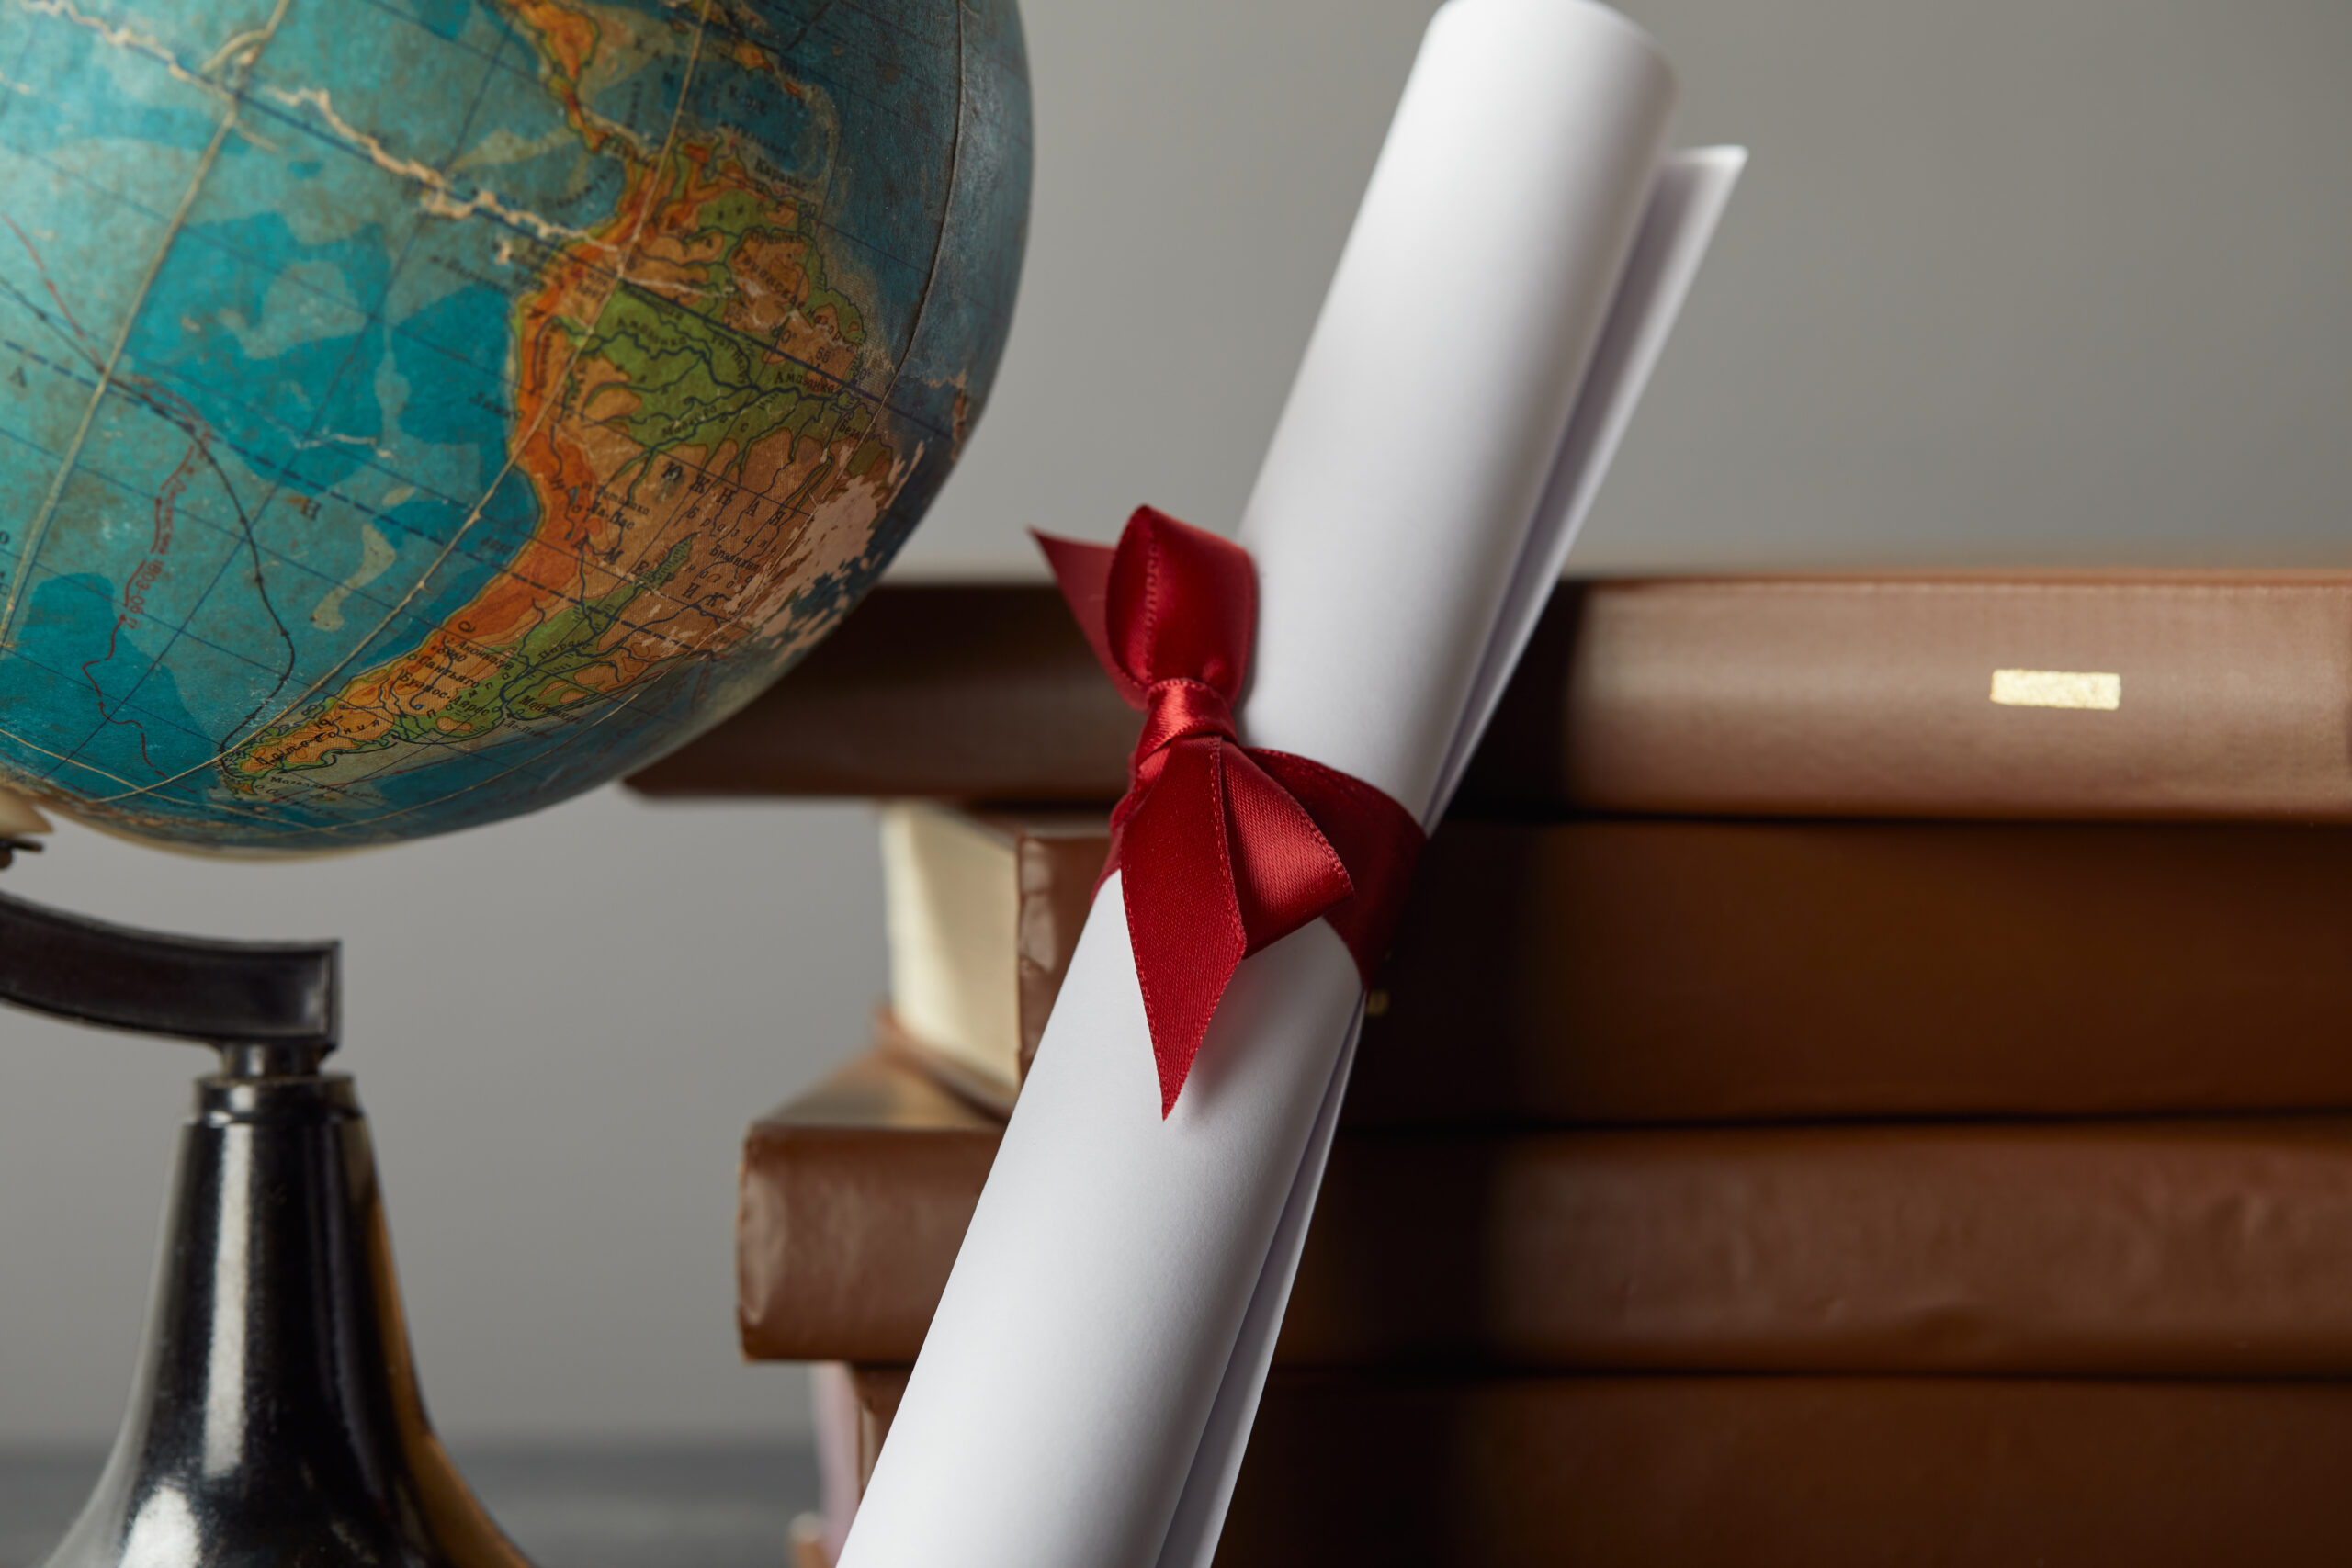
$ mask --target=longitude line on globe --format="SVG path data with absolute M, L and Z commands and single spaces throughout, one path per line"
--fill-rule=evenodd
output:
M 128 309 L 96 390 L 89 400 L 45 498 L 19 549 L 5 602 L 0 602 L 0 650 L 13 649 L 23 582 L 47 533 L 147 299 L 177 235 L 217 163 L 228 137 L 236 130 L 241 103 L 233 93 L 176 210 L 172 217 Z M 275 37 L 292 0 L 276 0 L 270 17 L 238 61 L 239 74 L 248 73 Z
M 300 434 L 295 434 L 297 427 L 247 403 L 242 399 L 230 399 L 247 409 L 258 418 L 293 435 L 293 455 L 282 460 L 273 460 L 233 442 L 221 442 L 244 458 L 256 475 L 266 477 L 266 488 L 263 496 L 248 514 L 241 505 L 238 509 L 242 522 L 241 529 L 222 531 L 236 533 L 258 558 L 261 552 L 256 535 L 261 521 L 286 489 L 285 481 L 293 463 L 306 446 L 316 443 L 320 421 L 324 418 L 334 387 L 338 386 L 362 350 L 356 346 L 338 367 L 330 381 L 326 395 L 322 398 L 308 424 L 300 427 Z M 233 547 L 224 554 L 221 565 L 190 608 L 184 624 L 158 652 L 149 666 L 149 672 L 164 662 L 180 636 L 195 636 L 187 629 L 202 612 L 210 596 L 235 560 L 236 552 Z M 413 226 L 398 257 L 387 276 L 383 291 L 372 309 L 364 313 L 364 320 L 370 323 L 381 323 L 383 303 L 397 282 L 413 247 L 420 226 Z M 488 68 L 471 97 L 454 146 L 445 157 L 445 163 L 454 159 L 462 150 L 466 129 L 470 126 L 488 87 L 492 73 Z M 220 748 L 220 756 L 226 756 L 241 732 L 245 731 L 259 710 L 269 699 L 266 698 L 222 739 L 212 743 Z M 219 247 L 245 260 L 258 271 L 266 272 L 274 281 L 286 276 L 286 269 L 271 267 L 258 257 L 244 257 L 232 247 Z M 276 116 L 266 104 L 247 97 L 244 105 L 266 115 L 283 119 L 283 116 Z M 294 565 L 285 556 L 274 550 L 268 552 L 270 559 L 280 566 Z M 236 504 L 233 490 L 225 473 L 220 476 L 224 489 L 229 491 L 232 505 Z M 141 681 L 133 684 L 125 700 L 135 696 L 145 677 L 143 672 Z M 185 375 L 175 378 L 189 384 L 203 385 Z M 208 389 L 219 396 L 230 396 L 221 389 Z M 213 432 L 212 439 L 219 440 L 219 433 Z M 198 637 L 208 646 L 216 646 Z M 383 627 L 379 625 L 376 633 L 379 635 Z M 502 37 L 502 49 L 507 40 Z M 307 131 L 308 126 L 296 127 Z M 307 292 L 319 293 L 306 287 Z M 186 773 L 174 777 L 186 777 Z M 318 138 L 324 142 L 330 139 Z
M 292 457 L 276 462 L 237 443 L 220 440 L 219 432 L 209 432 L 208 443 L 230 446 L 257 474 L 267 474 L 272 468 L 277 470 L 262 500 L 248 515 L 241 505 L 238 509 L 243 526 L 234 530 L 220 525 L 209 525 L 218 532 L 238 537 L 255 558 L 257 574 L 264 553 L 271 562 L 281 567 L 294 567 L 314 576 L 276 550 L 264 550 L 254 532 L 272 502 L 283 492 L 285 478 L 296 457 Z M 271 674 L 278 673 L 239 649 L 229 649 L 191 630 L 209 598 L 237 560 L 238 551 L 233 546 L 223 554 L 221 564 L 190 607 L 186 619 L 176 624 L 166 622 L 171 634 L 129 690 L 114 705 L 115 713 L 135 706 L 135 699 L 149 675 L 166 661 L 173 648 L 184 638 L 218 650 Z M 123 785 L 123 792 L 105 798 L 115 800 L 153 793 L 211 764 L 208 762 L 143 785 L 84 762 L 81 754 L 111 719 L 103 712 L 99 722 L 73 750 L 64 755 L 60 765 L 77 765 Z M 462 149 L 466 127 L 470 126 L 487 89 L 492 75 L 488 71 L 473 94 L 455 144 L 444 160 L 454 159 Z M 244 75 L 232 100 L 233 107 L 267 109 L 246 96 L 244 90 L 260 58 L 257 49 L 244 60 Z M 264 810 L 226 801 L 216 803 L 225 812 L 261 822 L 275 821 L 275 818 Z M 295 438 L 294 447 L 297 457 L 306 443 L 315 443 L 319 420 L 324 417 L 326 400 L 322 400 L 321 407 L 309 424 Z M 385 295 L 394 286 L 414 243 L 417 231 L 413 228 L 385 283 Z M 254 715 L 250 714 L 233 728 L 228 740 L 215 741 L 209 737 L 203 737 L 207 743 L 223 748 L 213 761 L 225 756 L 237 733 L 249 724 Z M 360 352 L 356 346 L 337 368 L 333 382 L 338 384 Z M 269 268 L 257 258 L 247 258 L 258 271 L 267 271 L 273 278 L 283 276 L 282 269 Z M 193 191 L 181 206 L 180 221 L 183 228 L 197 195 Z M 233 485 L 225 472 L 218 474 L 232 505 L 236 505 Z M 295 427 L 254 410 L 254 413 L 291 434 Z M 143 288 L 139 301 L 134 304 L 130 320 L 134 325 L 146 299 Z M 378 299 L 377 309 L 366 313 L 369 322 L 380 321 L 382 299 Z M 282 2 L 272 22 L 272 35 L 286 13 L 287 6 Z M 160 258 L 149 276 L 150 285 L 161 264 Z M 79 465 L 79 472 L 95 473 L 87 465 Z M 56 756 L 55 751 L 35 747 L 46 755 Z M 160 409 L 152 410 L 168 420 L 169 415 Z M 147 709 L 137 706 L 136 711 L 145 715 Z M 192 378 L 180 377 L 175 378 L 189 382 Z M 60 769 L 53 766 L 50 771 L 52 775 Z M 502 50 L 508 40 L 502 37 Z M 279 690 L 284 684 L 280 674 Z M 330 826 L 325 830 L 336 831 Z M 181 231 L 175 229 L 175 237 Z
M 210 640 L 187 624 L 148 612 L 147 618 L 174 636 L 175 641 L 182 637 L 266 672 L 269 667 L 236 649 Z M 556 596 L 575 606 L 584 607 L 584 600 L 560 585 L 542 583 L 514 570 L 504 558 L 490 558 L 466 551 L 467 558 L 485 566 L 499 570 L 537 591 Z M 318 493 L 394 530 L 413 536 L 415 531 L 402 527 L 385 511 L 330 485 Z M 174 371 L 171 378 L 227 400 L 239 401 L 254 417 L 291 434 L 295 428 L 199 378 Z M 210 518 L 183 497 L 177 515 L 209 531 L 231 538 L 240 537 L 240 531 Z M 85 456 L 77 472 L 138 500 L 146 494 L 124 479 L 89 463 Z M 690 458 L 675 458 L 683 467 L 739 496 L 752 496 L 758 493 Z M 254 448 L 215 432 L 214 444 L 237 455 L 258 472 L 271 462 Z M 0 348 L 9 349 L 89 386 L 95 382 L 5 337 L 0 337 Z M 334 578 L 275 551 L 266 551 L 271 563 L 310 577 L 321 585 L 333 585 Z M 616 623 L 635 634 L 670 639 L 653 625 L 616 615 Z M 363 459 L 362 467 L 401 483 L 413 483 L 409 475 Z M 392 603 L 363 589 L 354 595 L 363 604 L 385 609 Z M 17 433 L 0 429 L 0 437 L 56 456 Z M 132 708 L 150 717 L 160 716 L 127 699 L 117 702 L 117 709 Z M 666 592 L 651 584 L 641 585 L 654 597 L 674 604 Z M 456 498 L 447 496 L 426 485 L 413 487 L 457 505 Z M 794 505 L 793 514 L 805 518 L 809 514 L 805 505 Z M 36 668 L 49 669 L 19 652 L 16 656 Z M 481 652 L 480 647 L 461 637 L 456 639 Z M 51 757 L 69 756 L 36 747 Z M 104 770 L 91 769 L 104 777 L 117 777 Z M 117 779 L 130 787 L 133 782 Z
M 227 658 L 266 672 L 270 669 L 240 649 L 214 641 L 194 629 L 192 625 L 150 611 L 144 612 L 144 618 L 171 634 L 173 641 L 187 639 Z M 98 776 L 135 788 L 136 783 L 82 761 L 80 745 L 73 752 L 57 752 L 0 728 L 0 736 L 22 741 L 30 749 L 60 761 L 73 761 Z M 413 535 L 413 530 L 403 528 L 386 512 L 331 486 L 322 489 L 320 494 L 401 533 Z M 2 335 L 0 346 L 65 378 L 94 386 L 96 380 Z M 91 462 L 85 454 L 76 472 L 135 500 L 146 500 L 149 493 Z M 184 495 L 176 513 L 177 519 L 227 538 L 238 538 L 239 531 L 211 518 L 199 507 L 191 506 Z M 273 550 L 265 550 L 272 564 L 309 577 L 321 585 L 331 586 L 337 581 L 330 575 Z M 135 711 L 144 719 L 171 725 L 212 744 L 211 738 L 179 725 L 127 696 L 115 702 L 115 711 Z M 269 462 L 256 449 L 214 433 L 214 445 L 237 455 L 258 472 Z M 19 432 L 0 428 L 0 439 L 22 445 L 51 457 L 59 456 Z M 25 665 L 70 682 L 71 677 L 18 649 L 11 656 Z M 175 374 L 174 379 L 226 399 L 231 395 L 195 378 Z M 365 604 L 380 608 L 390 603 L 363 589 L 352 595 Z M 530 582 L 531 586 L 558 594 L 577 605 L 581 600 L 558 588 Z M 374 464 L 364 466 L 401 482 L 409 482 L 406 476 Z M 622 619 L 619 624 L 639 634 L 660 636 L 652 628 Z M 294 428 L 249 408 L 255 416 L 289 432 Z M 494 568 L 499 562 L 469 554 L 469 558 Z M 82 590 L 112 604 L 111 597 L 93 590 Z M 43 563 L 35 562 L 35 571 L 47 570 Z M 421 491 L 431 490 L 429 486 L 416 486 Z M 455 499 L 442 496 L 455 505 Z M 92 738 L 85 735 L 83 746 Z
M 622 272 L 615 272 L 583 260 L 581 268 L 617 287 L 630 288 L 633 296 L 650 307 L 689 313 L 712 332 L 742 340 L 747 346 L 813 371 L 816 367 L 774 345 L 756 342 L 725 321 L 691 310 L 676 302 L 635 288 Z M 325 134 L 307 118 L 292 117 L 259 100 L 247 99 L 246 107 L 258 116 L 268 118 L 294 133 L 316 141 L 323 150 L 353 159 L 370 169 L 378 167 L 372 161 L 364 157 L 342 139 Z M 232 390 L 219 387 L 174 367 L 158 372 L 180 383 L 203 389 L 211 395 L 239 406 L 259 422 L 288 431 L 295 429 L 268 412 L 236 396 Z M 201 240 L 277 281 L 284 281 L 308 294 L 327 297 L 262 258 L 211 236 L 188 235 L 189 241 Z M 414 344 L 443 357 L 471 367 L 485 368 L 456 350 L 418 334 L 395 322 L 384 321 L 380 310 L 370 310 L 366 317 L 371 322 L 379 322 L 401 342 Z M 908 409 L 900 409 L 889 400 L 889 391 L 894 391 L 899 378 L 894 372 L 893 380 L 881 397 L 847 383 L 842 389 L 891 413 L 933 434 L 945 436 L 950 434 Z M 212 443 L 235 453 L 258 471 L 275 466 L 283 468 L 246 446 L 216 432 L 211 434 Z M 353 496 L 329 487 L 321 492 L 376 521 L 389 521 L 385 513 Z M 748 493 L 725 477 L 691 459 L 673 456 L 672 459 L 698 475 L 741 493 Z M 835 225 L 824 220 L 820 212 L 816 220 L 819 226 L 901 265 L 909 265 L 902 259 L 861 242 Z M 402 483 L 414 483 L 411 477 L 363 457 L 362 466 Z M 560 588 L 522 579 L 529 587 L 561 597 L 577 606 L 583 602 Z M 509 558 L 483 556 L 461 550 L 469 558 L 493 569 L 503 568 Z M 520 234 L 526 232 L 520 226 L 498 215 L 486 212 L 479 215 L 483 220 L 500 224 Z M 640 635 L 662 636 L 655 627 L 623 619 L 619 624 Z M 505 391 L 514 391 L 516 384 L 511 379 L 508 367 L 503 363 L 494 372 Z M 62 177 L 80 179 L 72 171 L 43 162 Z M 667 592 L 650 585 L 641 585 L 657 599 L 668 600 Z M 418 486 L 456 505 L 458 499 L 440 492 L 430 486 Z M 387 602 L 371 593 L 362 593 L 363 602 L 381 606 Z M 939 262 L 940 250 L 935 243 L 930 265 L 933 274 Z M 272 551 L 271 559 L 279 565 L 298 566 Z M 475 96 L 477 105 L 489 79 L 486 75 Z M 189 631 L 191 637 L 209 647 L 219 647 Z M 828 164 L 828 194 L 834 169 Z M 794 507 L 795 513 L 806 517 L 806 508 Z M 125 203 L 133 209 L 146 211 L 136 203 Z M 242 531 L 221 527 L 221 531 L 234 534 Z M 94 193 L 107 195 L 93 185 Z M 961 96 L 959 81 L 958 105 L 960 115 Z M 80 471 L 92 472 L 85 464 Z M 398 11 L 387 11 L 390 15 L 399 16 Z M 413 18 L 403 18 L 414 25 Z M 150 214 L 160 219 L 162 214 Z
M 965 57 L 966 40 L 962 5 L 955 7 L 957 62 L 954 135 L 951 140 L 948 171 L 941 219 L 933 234 L 933 246 L 918 302 L 908 334 L 906 350 L 899 357 L 881 401 L 888 408 L 920 341 L 948 238 L 963 155 L 964 126 L 964 93 L 967 75 Z M 948 437 L 953 445 L 952 433 L 936 431 L 933 434 Z
M 502 466 L 455 534 L 388 614 L 378 633 L 390 625 L 417 597 L 481 516 L 490 500 L 513 470 L 520 446 L 536 435 L 551 405 L 542 405 L 531 427 L 511 439 Z M 702 0 L 697 11 L 697 29 L 689 49 L 677 100 L 658 158 L 666 160 L 684 116 L 713 0 Z M 371 634 L 264 724 L 263 729 L 292 714 L 355 662 L 377 634 Z M 225 760 L 229 753 L 225 749 L 212 758 L 152 784 L 105 798 L 104 805 L 153 793 Z M 622 249 L 621 270 L 626 271 L 641 243 L 647 213 L 641 209 Z M 573 346 L 567 368 L 576 364 L 593 335 L 593 331 Z M 366 825 L 356 822 L 330 829 L 338 834 Z
M 143 785 L 90 763 L 82 756 L 82 752 L 103 727 L 105 720 L 101 719 L 101 725 L 95 728 L 70 752 L 61 753 L 34 742 L 28 739 L 0 728 L 0 733 L 39 753 L 56 760 L 59 766 L 50 770 L 53 774 L 65 765 L 71 765 L 124 786 L 124 791 L 129 795 L 153 793 L 167 784 L 187 776 L 189 773 L 201 769 L 188 770 L 165 779 Z M 238 649 L 227 648 L 194 631 L 189 624 L 170 622 L 160 617 L 154 617 L 174 634 L 163 652 L 151 661 L 147 671 L 142 671 L 141 679 L 124 698 L 114 705 L 114 711 L 119 712 L 129 709 L 146 716 L 152 717 L 147 709 L 131 701 L 140 684 L 143 683 L 145 674 L 152 671 L 168 652 L 171 644 L 185 638 L 267 672 L 271 667 L 260 663 Z M 258 472 L 276 467 L 283 473 L 291 463 L 280 464 L 275 463 L 259 453 L 236 443 L 218 439 L 218 433 L 213 433 L 217 444 L 228 446 L 247 461 L 249 466 Z M 116 488 L 130 491 L 130 487 L 122 481 L 92 467 L 85 461 L 74 471 L 91 476 Z M 220 809 L 240 816 L 249 817 L 257 821 L 274 821 L 268 813 L 253 808 L 240 807 L 233 803 L 219 803 Z M 323 581 L 325 578 L 293 561 L 275 550 L 266 552 L 272 562 L 280 566 L 300 570 Z M 199 523 L 216 532 L 233 536 L 242 536 L 244 531 L 229 528 L 202 516 L 200 513 L 193 514 Z M 490 77 L 486 73 L 469 105 L 466 122 L 470 123 L 489 84 Z M 51 670 L 35 660 L 25 659 L 26 662 L 42 670 L 52 677 L 70 680 L 63 672 Z M 268 416 L 261 411 L 253 410 L 256 415 L 289 433 L 295 428 Z M 215 575 L 212 584 L 208 584 L 207 594 L 226 571 L 229 563 L 233 561 L 235 553 L 232 549 L 223 566 Z M 382 517 L 382 513 L 359 502 L 351 502 L 356 508 L 367 511 L 372 517 Z M 298 438 L 298 446 L 300 440 L 315 438 L 315 421 L 303 436 Z M 454 148 L 449 155 L 453 158 L 462 147 L 463 130 L 459 134 L 459 148 Z M 369 321 L 380 321 L 379 310 L 368 313 Z M 199 595 L 198 604 L 191 615 L 201 610 L 204 595 Z M 61 373 L 81 378 L 69 369 L 61 368 Z M 322 829 L 331 832 L 341 830 L 328 825 Z M 408 247 L 403 247 L 401 262 L 405 262 Z M 346 360 L 345 365 L 338 369 L 338 378 L 350 362 Z M 190 378 L 181 377 L 176 378 L 195 384 Z M 400 268 L 397 264 L 393 270 L 395 281 Z M 271 493 L 274 497 L 278 488 L 274 486 Z M 108 798 L 119 799 L 125 796 L 119 795 Z M 22 660 L 26 657 L 19 652 L 17 656 Z M 273 271 L 272 276 L 283 275 Z M 159 219 L 161 214 L 149 214 Z M 203 737 L 210 744 L 210 738 Z M 255 261 L 258 266 L 257 258 L 244 258 Z M 368 595 L 372 602 L 374 595 Z M 248 107 L 254 107 L 248 99 Z M 221 478 L 226 483 L 226 475 Z M 247 538 L 249 544 L 254 542 Z
M 360 0 L 368 7 L 416 29 L 435 40 L 436 45 L 444 45 L 485 60 L 495 61 L 502 55 L 507 38 L 502 33 L 500 50 L 486 51 L 454 36 L 444 36 L 428 27 L 413 13 L 400 6 L 387 4 L 382 0 Z M 532 73 L 509 67 L 507 73 L 526 81 L 534 81 Z
M 320 422 L 325 418 L 334 392 L 363 350 L 357 344 L 338 365 L 308 424 L 294 437 L 291 453 L 282 460 L 274 462 L 231 444 L 247 461 L 255 473 L 266 477 L 266 487 L 261 499 L 248 513 L 239 506 L 242 527 L 234 531 L 254 558 L 256 585 L 260 582 L 262 555 L 266 553 L 271 562 L 281 567 L 297 566 L 280 552 L 264 549 L 257 539 L 260 524 L 286 491 L 288 475 L 302 451 L 317 443 Z M 234 564 L 238 552 L 233 547 L 224 554 L 220 567 L 192 604 L 183 625 L 175 628 L 117 706 L 134 699 L 149 674 L 164 664 L 181 637 L 192 637 L 210 648 L 219 646 L 187 629 L 202 613 L 210 597 Z M 421 225 L 413 224 L 389 274 L 374 308 L 364 313 L 363 320 L 369 324 L 381 324 L 384 302 L 396 284 L 414 245 Z M 252 709 L 218 741 L 207 737 L 208 743 L 220 747 L 221 756 L 229 753 L 241 735 L 246 733 L 262 709 L 281 692 L 291 672 L 290 663 L 270 694 L 257 701 Z M 461 152 L 467 129 L 470 127 L 492 74 L 486 70 L 471 98 L 454 145 L 443 161 L 452 160 Z M 251 815 L 258 820 L 270 820 L 267 814 L 224 802 L 224 808 L 240 815 Z M 220 477 L 234 505 L 234 491 L 225 472 Z M 270 423 L 291 434 L 297 427 L 271 418 Z M 247 106 L 267 112 L 266 107 L 248 98 Z M 284 269 L 255 269 L 270 270 L 273 279 L 284 276 Z M 85 746 L 99 731 L 96 728 L 82 744 Z M 381 634 L 384 625 L 379 625 L 371 637 Z M 309 781 L 295 781 L 306 788 Z M 258 664 L 249 658 L 243 661 Z

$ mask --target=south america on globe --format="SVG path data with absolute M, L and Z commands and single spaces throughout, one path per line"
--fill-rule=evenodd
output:
M 825 634 L 872 583 L 932 501 L 979 412 L 1003 347 L 1025 234 L 1030 165 L 1028 83 L 1013 0 L 0 0 L 0 784 L 129 835 L 235 852 L 310 852 L 389 841 L 510 817 L 590 788 L 684 741 L 750 698 Z

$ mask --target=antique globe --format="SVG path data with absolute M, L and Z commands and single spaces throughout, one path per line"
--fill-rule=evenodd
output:
M 1025 232 L 1030 132 L 1024 57 L 1013 0 L 21 0 L 0 16 L 0 784 L 108 829 L 186 846 L 259 853 L 360 846 L 488 822 L 583 791 L 693 737 L 783 671 L 858 601 L 925 511 L 978 417 L 1003 345 Z

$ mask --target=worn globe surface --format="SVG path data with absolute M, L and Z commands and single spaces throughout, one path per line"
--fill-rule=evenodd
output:
M 329 850 L 436 832 L 520 813 L 590 787 L 690 738 L 775 678 L 854 604 L 915 525 L 961 449 L 1001 357 L 1026 229 L 1029 96 L 1013 0 L 8 0 L 0 23 L 0 783 L 107 828 L 185 845 L 248 852 Z

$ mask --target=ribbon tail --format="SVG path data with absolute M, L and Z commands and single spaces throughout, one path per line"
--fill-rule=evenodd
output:
M 1351 898 L 1356 889 L 1342 852 L 1327 838 L 1307 807 L 1237 746 L 1224 751 L 1227 838 L 1234 847 L 1233 876 L 1250 954 L 1259 952 Z
M 1120 863 L 1122 895 L 1162 1095 L 1164 1119 L 1170 1112 L 1198 1055 L 1209 1021 L 1250 944 L 1235 887 L 1226 828 L 1225 770 L 1216 742 L 1177 742 L 1164 751 L 1165 766 L 1124 826 Z
M 1390 943 L 1424 835 L 1418 820 L 1398 802 L 1371 784 L 1306 758 L 1272 750 L 1252 750 L 1249 758 L 1310 818 L 1353 879 L 1351 893 L 1321 912 L 1346 944 L 1368 989 Z

